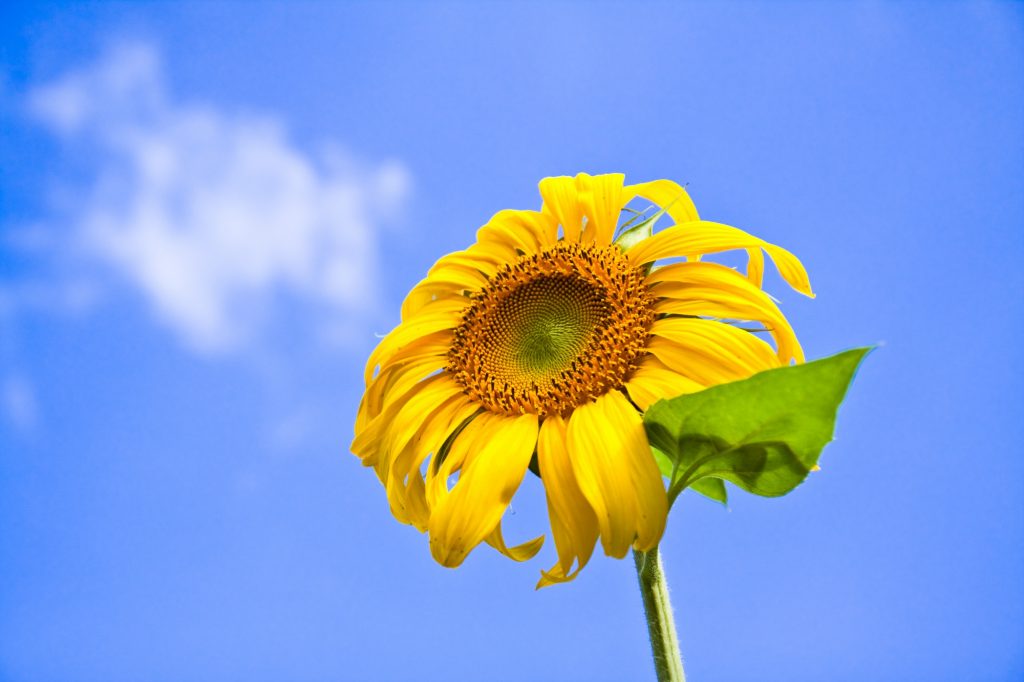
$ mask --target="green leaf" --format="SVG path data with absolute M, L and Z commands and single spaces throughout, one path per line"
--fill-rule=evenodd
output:
M 802 482 L 816 463 L 824 446 L 832 440 L 837 410 L 859 365 L 871 348 L 859 348 L 809 363 L 765 371 L 743 380 L 657 402 L 645 413 L 644 424 L 660 468 L 670 480 L 669 495 L 672 501 L 687 487 L 721 502 L 725 501 L 724 481 L 728 481 L 749 492 L 764 496 L 780 496 L 789 492 Z
M 727 503 L 727 495 L 724 483 L 721 479 L 711 478 L 705 478 L 692 482 L 691 489 L 700 494 L 724 505 Z M 672 459 L 658 448 L 652 446 L 652 452 L 659 467 L 660 472 L 666 477 L 672 480 L 676 472 L 676 467 Z
M 689 488 L 700 494 L 724 505 L 727 504 L 727 493 L 723 479 L 709 477 L 705 477 L 692 482 Z

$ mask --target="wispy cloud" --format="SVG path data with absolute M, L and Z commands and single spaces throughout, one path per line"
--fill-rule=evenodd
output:
M 91 169 L 87 190 L 61 220 L 71 223 L 77 248 L 86 258 L 112 268 L 141 292 L 157 316 L 193 349 L 209 353 L 236 348 L 254 335 L 281 295 L 328 308 L 334 318 L 362 314 L 373 303 L 379 228 L 404 204 L 409 188 L 408 172 L 395 162 L 370 167 L 328 143 L 308 153 L 291 142 L 283 122 L 274 116 L 228 112 L 210 103 L 177 102 L 168 89 L 157 52 L 144 44 L 115 48 L 96 63 L 37 88 L 30 95 L 30 112 L 64 141 L 68 150 L 88 150 Z

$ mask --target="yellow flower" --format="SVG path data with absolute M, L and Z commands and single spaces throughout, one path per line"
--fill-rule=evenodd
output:
M 622 559 L 631 547 L 647 552 L 659 543 L 667 519 L 667 493 L 642 425 L 642 410 L 659 400 L 803 360 L 801 348 L 786 318 L 760 287 L 766 251 L 791 287 L 812 296 L 805 269 L 792 254 L 735 228 L 701 220 L 684 189 L 666 179 L 624 187 L 624 175 L 580 176 L 542 180 L 542 211 L 504 210 L 478 230 L 476 244 L 441 258 L 402 303 L 402 322 L 382 340 L 369 358 L 365 371 L 366 391 L 358 412 L 352 449 L 384 484 L 394 517 L 429 533 L 432 556 L 444 566 L 457 567 L 481 540 L 520 562 L 537 554 L 544 537 L 509 548 L 502 537 L 501 518 L 531 463 L 543 481 L 558 562 L 543 574 L 538 586 L 571 580 L 588 561 L 599 538 L 606 554 Z M 638 197 L 664 208 L 676 224 L 623 249 L 613 241 L 624 206 Z M 746 276 L 726 266 L 700 261 L 700 255 L 743 248 L 749 256 Z M 774 347 L 757 335 L 726 320 L 754 321 L 770 332 Z M 688 260 L 652 269 L 655 260 L 679 257 Z

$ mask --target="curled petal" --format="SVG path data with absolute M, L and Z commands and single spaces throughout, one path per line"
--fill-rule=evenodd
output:
M 459 566 L 471 550 L 493 532 L 522 480 L 533 454 L 538 432 L 537 416 L 528 414 L 517 417 L 501 418 L 488 433 L 488 438 L 462 469 L 459 479 L 450 493 L 443 498 L 432 512 L 428 526 L 431 551 L 435 559 L 445 567 Z
M 567 423 L 559 416 L 553 416 L 546 419 L 541 425 L 537 449 L 539 471 L 544 482 L 550 521 L 559 561 L 556 565 L 543 574 L 538 588 L 554 582 L 570 581 L 586 564 L 592 555 L 599 531 L 595 513 L 580 488 L 570 460 L 567 441 Z M 571 570 L 574 563 L 578 564 L 575 572 Z
M 582 493 L 595 511 L 605 553 L 621 559 L 633 545 L 644 551 L 656 545 L 664 529 L 667 511 L 667 499 L 660 473 L 645 435 L 640 415 L 620 392 L 613 390 L 597 398 L 595 402 L 580 406 L 570 416 L 568 431 L 568 447 L 573 468 Z
M 635 265 L 642 265 L 660 259 L 675 257 L 689 257 L 731 250 L 758 248 L 763 249 L 772 257 L 784 279 L 796 290 L 808 296 L 813 297 L 807 273 L 798 259 L 788 251 L 728 225 L 706 221 L 692 221 L 667 228 L 638 243 L 625 253 Z

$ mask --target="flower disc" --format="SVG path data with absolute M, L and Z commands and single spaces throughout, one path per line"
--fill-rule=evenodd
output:
M 644 352 L 647 335 L 654 318 L 653 300 L 644 283 L 644 272 L 630 264 L 615 245 L 599 246 L 560 242 L 547 250 L 527 256 L 499 271 L 482 290 L 473 296 L 473 304 L 466 310 L 448 355 L 448 370 L 468 395 L 492 412 L 508 415 L 531 413 L 541 415 L 562 414 L 614 388 L 620 388 Z

